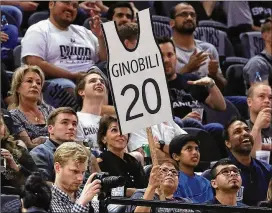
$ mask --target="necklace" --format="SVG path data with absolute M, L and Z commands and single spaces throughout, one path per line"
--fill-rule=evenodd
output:
M 31 111 L 26 112 L 32 115 L 30 116 L 33 116 L 35 121 L 35 122 L 39 122 L 40 120 L 40 119 L 35 112 Z M 22 112 L 27 113 L 25 112 L 21 110 Z

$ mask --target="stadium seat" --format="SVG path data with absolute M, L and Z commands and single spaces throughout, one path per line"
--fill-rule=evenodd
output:
M 243 57 L 248 58 L 248 59 L 260 53 L 264 48 L 264 42 L 261 35 L 261 32 L 248 32 L 240 34 L 240 38 L 243 50 L 242 49 L 243 55 Z
M 183 130 L 187 132 L 189 134 L 194 136 L 198 138 L 200 142 L 200 161 L 198 170 L 204 171 L 205 169 L 209 168 L 211 160 L 212 161 L 216 161 L 222 158 L 224 154 L 222 153 L 221 152 L 219 145 L 212 137 L 209 133 L 204 130 L 198 128 L 188 127 L 184 127 Z M 212 149 L 212 153 L 211 151 Z
M 211 174 L 210 173 L 211 169 L 208 169 L 204 171 L 201 175 L 202 176 L 206 178 L 206 179 L 210 181 L 211 179 Z
M 21 45 L 19 45 L 15 47 L 13 51 L 14 65 L 14 67 L 15 69 L 21 66 L 21 47 L 22 49 Z
M 221 31 L 211 27 L 197 27 L 194 33 L 195 38 L 202 41 L 205 41 L 214 45 L 218 52 L 221 65 L 227 56 L 228 57 L 235 56 L 234 51 L 234 49 L 230 41 L 227 36 L 226 32 Z
M 226 84 L 224 95 L 227 96 L 245 96 L 246 94 L 246 88 L 243 76 L 243 69 L 244 65 L 242 64 L 236 64 L 228 67 L 228 68 L 226 71 L 226 78 L 228 82 L 227 86 Z
M 170 22 L 170 18 L 168 17 L 156 15 L 153 15 L 152 17 L 152 21 L 154 33 L 155 37 L 166 37 L 170 38 L 172 35 L 172 30 L 169 23 Z
M 15 26 L 20 27 L 18 26 L 17 25 L 17 23 L 15 19 L 8 13 L 7 13 L 3 10 L 1 10 L 1 18 L 4 14 L 5 15 L 8 23 L 9 24 L 15 25 Z
M 48 104 L 54 107 L 54 108 L 63 107 L 71 107 L 77 111 L 80 110 L 79 106 L 75 97 L 74 97 L 70 94 L 64 89 L 59 85 L 53 82 L 45 81 L 45 83 L 42 91 L 43 93 L 43 100 Z
M 49 18 L 49 11 L 38 11 L 40 12 L 36 12 L 31 15 L 28 20 L 28 26 L 30 26 L 39 22 L 40 21 L 44 20 L 48 18 Z
M 232 104 L 229 100 L 225 99 L 226 105 L 226 110 L 224 111 L 219 111 L 212 109 L 208 106 L 206 104 L 200 103 L 204 109 L 206 114 L 206 123 L 219 123 L 223 125 L 224 126 L 228 123 L 229 119 L 233 116 L 240 116 L 240 114 L 236 107 Z M 237 84 L 239 83 L 234 83 Z
M 150 164 L 145 166 L 144 167 L 144 171 L 147 178 L 148 180 L 149 178 L 152 167 L 152 164 Z
M 247 58 L 239 57 L 227 57 L 223 63 L 222 66 L 222 71 L 224 76 L 226 76 L 226 71 L 231 65 L 240 64 L 245 65 L 248 61 L 248 59 Z
M 228 28 L 227 25 L 224 24 L 220 22 L 212 20 L 202 20 L 198 22 L 198 26 L 201 27 L 212 27 L 219 30 L 226 32 L 227 32 Z

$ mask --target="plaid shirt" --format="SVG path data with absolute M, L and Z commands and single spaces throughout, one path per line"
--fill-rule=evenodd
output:
M 78 204 L 72 201 L 71 200 L 69 196 L 64 192 L 60 190 L 57 186 L 53 185 L 51 191 L 52 191 L 51 210 L 52 213 L 76 213 L 84 213 L 89 212 L 89 208 L 91 208 L 88 203 L 86 206 L 85 206 Z M 76 193 L 76 200 L 80 197 L 80 193 L 78 190 Z

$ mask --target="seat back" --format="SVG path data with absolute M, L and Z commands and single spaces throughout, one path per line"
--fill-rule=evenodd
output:
M 200 142 L 200 147 L 199 145 L 200 151 L 200 163 L 202 163 L 206 168 L 204 169 L 209 168 L 209 166 L 211 161 L 215 161 L 221 159 L 223 155 L 222 154 L 220 150 L 219 146 L 217 143 L 208 132 L 202 129 L 190 127 L 184 127 L 183 130 L 187 132 L 187 133 L 196 137 Z M 211 151 L 212 149 L 212 153 Z
M 166 37 L 170 38 L 172 35 L 172 30 L 169 23 L 170 22 L 170 18 L 165 16 L 153 15 L 152 18 L 153 29 L 154 31 L 155 37 Z
M 260 53 L 264 48 L 264 42 L 261 35 L 261 32 L 248 32 L 240 34 L 240 38 L 243 50 L 242 49 L 243 55 L 243 57 L 248 58 L 250 58 Z
M 198 22 L 198 26 L 201 27 L 211 27 L 222 31 L 227 32 L 228 28 L 227 25 L 224 24 L 220 22 L 212 20 L 202 20 Z
M 224 126 L 228 123 L 229 119 L 233 116 L 238 116 L 239 118 L 240 114 L 239 111 L 237 109 L 229 100 L 225 99 L 226 105 L 226 110 L 224 111 L 219 111 L 212 109 L 208 106 L 206 104 L 200 103 L 204 109 L 206 114 L 206 123 L 219 123 L 223 125 Z
M 228 96 L 245 96 L 246 94 L 246 88 L 243 75 L 243 70 L 244 64 L 235 64 L 230 66 L 229 66 L 227 70 L 226 71 L 226 78 L 228 82 L 227 86 L 226 84 L 225 92 L 224 94 Z
M 75 97 L 74 97 L 59 85 L 53 82 L 45 81 L 45 83 L 42 91 L 43 93 L 43 100 L 48 104 L 54 107 L 54 108 L 63 107 L 71 107 L 77 111 L 81 109 L 80 108 Z
M 13 50 L 14 66 L 15 69 L 21 66 L 21 53 L 22 47 L 23 46 L 20 45 L 16 46 Z
M 220 59 L 223 60 L 227 57 L 234 56 L 234 50 L 232 45 L 230 41 L 227 36 L 226 32 L 221 31 L 211 27 L 197 27 L 194 33 L 194 37 L 199 40 L 204 41 L 205 41 L 214 45 L 218 52 Z
M 231 65 L 240 64 L 245 65 L 248 61 L 248 59 L 247 58 L 239 57 L 227 57 L 223 63 L 222 70 L 224 76 L 226 76 L 226 71 Z
M 38 11 L 40 12 L 36 12 L 31 15 L 28 20 L 28 26 L 30 26 L 39 22 L 40 21 L 44 20 L 48 18 L 49 18 L 49 11 Z
M 208 169 L 204 171 L 201 175 L 202 176 L 206 178 L 206 179 L 210 181 L 211 179 L 211 173 L 210 175 L 211 169 Z
M 3 194 L 2 190 L 1 192 L 1 212 L 8 212 L 12 209 L 13 210 L 19 210 L 20 208 L 20 196 L 18 195 L 11 195 Z M 13 206 L 10 205 L 12 204 Z

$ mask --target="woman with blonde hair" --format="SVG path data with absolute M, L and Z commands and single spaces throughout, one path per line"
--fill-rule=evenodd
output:
M 20 188 L 25 182 L 26 178 L 33 172 L 37 170 L 35 163 L 25 148 L 19 145 L 19 141 L 15 141 L 11 135 L 10 135 L 9 131 L 4 122 L 2 114 L 0 112 L 0 130 L 1 152 L 1 188 L 1 192 L 5 194 L 5 186 L 10 186 L 15 187 L 17 193 Z
M 42 100 L 42 88 L 44 84 L 45 77 L 42 71 L 38 66 L 34 66 L 24 65 L 15 70 L 12 80 L 11 91 L 13 98 L 15 108 L 10 111 L 13 120 L 16 125 L 21 126 L 17 130 L 16 134 L 25 142 L 27 147 L 30 149 L 44 142 L 48 133 L 46 123 L 47 118 L 50 113 L 54 108 L 46 104 Z

